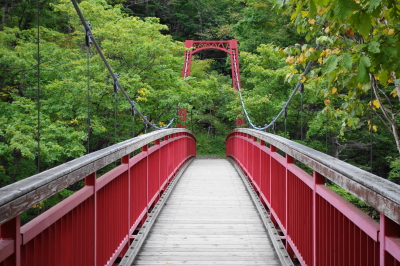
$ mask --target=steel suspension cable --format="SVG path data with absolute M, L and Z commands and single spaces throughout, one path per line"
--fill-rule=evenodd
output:
M 326 154 L 328 154 L 328 128 L 329 124 L 327 123 L 329 123 L 328 118 L 328 111 L 326 111 Z
M 232 52 L 232 55 L 234 63 L 234 72 L 236 83 L 236 88 L 239 94 L 240 99 L 242 107 L 243 110 L 246 118 L 252 128 L 259 130 L 265 130 L 270 127 L 275 125 L 276 121 L 284 114 L 296 93 L 299 89 L 304 88 L 304 83 L 301 81 L 299 81 L 293 90 L 287 101 L 276 117 L 274 117 L 271 123 L 265 125 L 260 127 L 255 125 L 250 118 L 245 106 L 239 81 L 238 75 L 236 54 Z M 311 70 L 311 66 L 313 62 L 311 59 L 310 59 L 306 66 L 305 70 L 304 71 L 301 76 L 306 76 L 309 72 Z M 316 50 L 318 50 L 319 49 L 319 45 L 317 45 Z
M 301 106 L 300 118 L 301 122 L 301 136 L 300 140 L 303 140 L 303 96 L 304 88 L 304 84 L 301 84 L 300 88 L 299 92 L 300 90 L 301 104 L 300 102 Z
M 150 122 L 145 115 L 143 115 L 137 107 L 136 103 L 132 100 L 131 99 L 125 90 L 122 86 L 117 75 L 114 73 L 109 63 L 101 49 L 98 43 L 94 37 L 91 29 L 88 25 L 76 1 L 77 0 L 71 0 L 72 3 L 77 13 L 82 24 L 87 32 L 89 33 L 89 37 L 94 45 L 102 60 L 108 71 L 112 77 L 115 82 L 115 84 L 118 88 L 123 94 L 126 99 L 130 104 L 132 108 L 134 108 L 139 116 L 144 120 L 145 124 L 156 129 L 162 129 L 169 128 L 172 124 L 175 119 L 175 115 L 171 120 L 166 126 L 162 127 L 160 127 Z
M 370 115 L 370 171 L 372 174 L 373 170 L 373 164 L 372 166 L 373 160 L 373 121 L 372 123 L 373 117 L 372 103 L 373 99 L 373 90 L 371 87 L 370 96 L 370 105 L 371 103 L 370 112 L 371 112 Z
M 90 55 L 91 49 L 90 51 L 91 45 L 91 41 L 89 33 L 85 29 L 85 38 L 87 49 L 87 154 L 91 153 L 90 152 L 90 104 Z M 88 27 L 91 28 L 91 26 L 90 22 L 87 22 Z
M 37 0 L 37 122 L 38 146 L 37 157 L 38 155 L 37 164 L 37 170 L 39 174 L 41 170 L 40 158 L 41 144 L 41 128 L 40 126 L 41 122 L 40 109 L 41 111 L 40 97 L 41 93 L 40 84 L 40 62 L 40 10 L 40 0 Z
M 117 106 L 118 98 L 117 100 L 118 92 L 118 87 L 116 86 L 116 82 L 114 79 L 114 144 L 118 143 L 117 142 Z M 118 76 L 116 73 L 115 75 L 118 77 Z

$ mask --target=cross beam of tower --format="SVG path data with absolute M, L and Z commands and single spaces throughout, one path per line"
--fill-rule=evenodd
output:
M 182 71 L 182 78 L 190 77 L 191 69 L 192 55 L 202 50 L 211 49 L 215 49 L 223 51 L 230 55 L 231 66 L 232 80 L 232 86 L 237 90 L 241 90 L 240 70 L 239 66 L 238 45 L 237 40 L 219 41 L 205 41 L 185 40 L 185 47 L 189 49 L 184 54 L 184 65 Z M 186 109 L 180 109 L 179 112 L 180 121 L 186 121 Z M 236 121 L 237 128 L 244 124 L 244 119 L 239 117 Z

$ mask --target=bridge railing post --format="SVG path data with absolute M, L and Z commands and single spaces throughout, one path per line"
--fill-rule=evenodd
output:
M 400 225 L 395 222 L 386 216 L 382 213 L 380 213 L 380 231 L 379 235 L 380 247 L 380 266 L 393 265 L 400 265 L 395 263 L 400 261 Z M 391 254 L 388 254 L 387 250 L 392 250 Z M 397 245 L 395 244 L 397 241 Z
M 21 264 L 20 253 L 21 255 L 21 246 L 20 223 L 20 217 L 19 215 L 4 223 L 0 227 L 0 262 L 5 262 L 4 266 L 5 265 L 13 265 L 20 266 Z
M 289 204 L 292 204 L 292 202 L 290 202 L 289 195 L 289 175 L 290 173 L 289 168 L 291 168 L 287 165 L 295 163 L 294 162 L 294 158 L 291 156 L 287 154 L 286 155 L 286 164 L 285 183 L 285 214 L 286 222 L 285 220 L 286 228 L 286 232 L 289 232 L 289 221 L 288 223 L 289 215 Z M 294 253 L 290 246 L 290 245 L 287 240 L 285 244 L 286 245 L 286 249 L 292 252 L 288 252 L 291 257 L 293 258 Z
M 97 261 L 97 231 L 97 222 L 96 224 L 97 216 L 97 197 L 96 184 L 97 176 L 96 171 L 88 176 L 86 176 L 84 180 L 85 186 L 91 186 L 93 189 L 93 199 L 95 199 L 91 202 L 92 206 L 90 206 L 91 211 L 90 215 L 93 220 L 93 222 L 91 230 L 93 232 L 88 232 L 88 235 L 93 235 L 93 245 L 90 247 L 86 247 L 88 248 L 92 248 L 93 261 L 93 265 L 97 265 L 96 261 Z
M 273 169 L 275 165 L 274 162 L 273 153 L 276 153 L 277 150 L 275 146 L 271 144 L 270 147 L 270 153 L 271 153 L 269 157 L 270 173 L 269 172 L 270 180 L 269 184 L 270 206 L 272 207 L 274 203 L 273 202 L 272 182 L 273 178 Z M 274 216 L 272 215 L 271 215 L 273 223 L 276 225 L 277 225 L 277 223 Z
M 317 261 L 318 256 L 323 256 L 323 254 L 318 254 L 317 249 L 318 251 L 317 238 L 317 234 L 320 233 L 319 230 L 317 218 L 317 210 L 318 212 L 317 203 L 317 186 L 326 184 L 325 183 L 325 177 L 323 176 L 319 173 L 315 171 L 313 171 L 313 196 L 312 217 L 312 242 L 313 258 L 312 265 L 317 266 L 318 260 Z

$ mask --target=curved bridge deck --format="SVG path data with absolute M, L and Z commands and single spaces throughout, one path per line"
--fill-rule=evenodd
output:
M 250 197 L 243 182 L 233 166 L 225 159 L 196 159 L 187 169 L 172 192 L 166 204 L 161 211 L 141 249 L 138 254 L 133 265 L 181 265 L 281 265 L 270 238 L 257 210 Z

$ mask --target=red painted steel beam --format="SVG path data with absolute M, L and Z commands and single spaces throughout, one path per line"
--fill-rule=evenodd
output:
M 185 78 L 190 76 L 192 59 L 194 54 L 200 51 L 208 49 L 216 49 L 225 52 L 230 55 L 232 78 L 232 86 L 237 90 L 241 88 L 240 68 L 239 63 L 238 44 L 237 40 L 219 41 L 207 41 L 185 40 L 185 48 L 188 50 L 184 52 L 184 65 L 182 69 L 182 77 Z M 179 115 L 179 121 L 184 122 L 186 121 L 187 109 L 180 109 L 178 113 Z M 244 118 L 236 119 L 236 125 L 239 127 L 244 124 Z M 178 127 L 184 127 L 184 123 L 182 124 L 178 124 Z
M 130 244 L 132 234 L 135 229 L 146 216 L 150 205 L 158 199 L 161 188 L 165 183 L 161 184 L 160 167 L 168 168 L 169 171 L 163 171 L 163 180 L 171 179 L 180 168 L 187 162 L 188 158 L 195 156 L 195 138 L 187 129 L 170 129 L 150 133 L 118 144 L 77 160 L 61 166 L 59 171 L 51 170 L 40 176 L 49 182 L 38 189 L 38 178 L 28 178 L 32 183 L 31 191 L 27 193 L 32 198 L 27 205 L 23 200 L 27 196 L 20 197 L 21 190 L 14 194 L 13 189 L 15 184 L 8 190 L 0 190 L 0 208 L 15 207 L 18 201 L 23 204 L 15 213 L 25 208 L 34 202 L 50 194 L 45 189 L 52 189 L 51 193 L 57 192 L 64 187 L 59 185 L 52 187 L 52 182 L 57 179 L 57 184 L 67 184 L 72 180 L 85 179 L 85 187 L 25 225 L 20 229 L 19 215 L 2 224 L 0 231 L 0 264 L 11 265 L 113 265 L 116 258 L 121 256 Z M 121 159 L 121 165 L 96 179 L 96 171 L 119 158 Z M 161 148 L 169 152 L 171 158 L 161 161 Z M 144 147 L 143 152 L 130 159 L 129 154 L 140 147 Z M 148 144 L 154 142 L 155 146 L 148 148 Z M 21 184 L 27 184 L 26 180 Z M 143 191 L 136 189 L 140 187 Z
M 249 129 L 236 129 L 230 133 L 226 140 L 227 155 L 233 159 L 248 178 L 254 183 L 253 187 L 259 190 L 258 193 L 269 209 L 272 221 L 279 226 L 284 236 L 288 253 L 295 255 L 302 265 L 400 265 L 400 225 L 389 217 L 399 217 L 399 194 L 392 193 L 397 185 L 358 169 L 336 159 L 278 136 Z M 380 208 L 381 212 L 380 224 L 324 185 L 326 177 L 341 185 L 345 184 L 344 188 L 366 201 L 374 207 Z M 312 176 L 294 164 L 294 158 L 314 170 Z M 259 180 L 257 171 L 258 167 L 264 169 Z M 278 149 L 284 152 L 284 156 L 277 152 Z M 351 190 L 357 181 L 356 190 Z M 383 201 L 390 206 L 381 206 Z M 260 156 L 262 160 L 255 159 L 254 156 Z M 264 145 L 269 142 L 269 148 Z
M 3 261 L 4 261 L 15 252 L 15 241 L 11 239 L 2 238 L 1 240 L 0 238 L 0 262 Z

